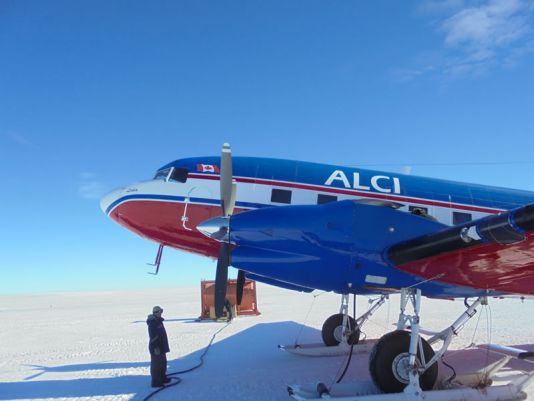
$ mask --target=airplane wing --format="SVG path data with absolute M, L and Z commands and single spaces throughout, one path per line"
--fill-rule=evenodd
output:
M 391 264 L 402 271 L 428 279 L 435 278 L 440 281 L 451 284 L 517 294 L 534 295 L 534 203 L 520 208 L 487 217 L 458 226 L 450 227 L 428 234 L 422 235 L 389 247 L 386 254 Z
M 230 222 L 230 240 L 234 247 L 231 254 L 232 266 L 253 274 L 303 288 L 340 292 L 349 280 L 363 280 L 367 287 L 401 288 L 415 284 L 409 277 L 417 277 L 422 280 L 465 288 L 485 289 L 500 293 L 523 295 L 534 295 L 534 204 L 469 222 L 463 225 L 451 227 L 424 217 L 400 211 L 395 204 L 368 204 L 351 200 L 346 200 L 320 205 L 302 205 L 263 208 L 233 215 Z
M 233 248 L 231 252 L 231 265 L 250 274 L 305 288 L 341 292 L 350 280 L 348 276 L 354 273 L 363 276 L 361 270 L 350 269 L 360 260 L 365 260 L 368 269 L 392 269 L 383 258 L 384 249 L 402 241 L 441 230 L 448 226 L 423 217 L 400 211 L 394 203 L 369 204 L 351 200 L 344 200 L 320 205 L 295 205 L 262 208 L 233 215 L 230 220 L 229 238 Z M 377 274 L 374 270 L 369 275 Z

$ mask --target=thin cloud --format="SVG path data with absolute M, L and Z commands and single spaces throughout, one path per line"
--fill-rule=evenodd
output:
M 472 52 L 487 52 L 493 49 L 507 45 L 522 37 L 529 32 L 528 21 L 525 15 L 520 13 L 528 8 L 519 0 L 492 0 L 488 4 L 478 7 L 465 8 L 443 22 L 442 27 L 446 35 L 445 45 L 455 47 L 463 47 Z
M 82 181 L 79 185 L 78 192 L 81 197 L 85 199 L 92 200 L 99 199 L 103 197 L 107 191 L 107 186 L 101 182 L 96 179 L 96 174 L 91 173 L 87 172 L 80 173 L 80 176 Z
M 83 172 L 79 174 L 82 179 L 92 179 L 96 177 L 96 174 L 88 172 Z
M 426 1 L 420 4 L 416 10 L 418 14 L 425 15 L 437 15 L 445 13 L 452 12 L 465 7 L 465 0 L 444 0 L 442 1 Z
M 5 135 L 10 141 L 18 145 L 23 146 L 29 146 L 32 144 L 31 143 L 26 137 L 21 134 L 17 132 L 12 131 L 8 131 Z
M 534 52 L 534 30 L 532 23 L 534 16 L 534 3 L 530 0 L 494 0 L 470 2 L 457 0 L 450 0 L 437 2 L 427 2 L 418 8 L 419 15 L 432 16 L 435 31 L 443 37 L 442 46 L 439 50 L 441 57 L 433 62 L 425 63 L 416 62 L 417 67 L 400 69 L 394 72 L 394 76 L 400 81 L 413 80 L 425 75 L 441 75 L 455 77 L 483 75 L 498 67 L 512 67 L 518 64 L 525 55 Z M 435 14 L 441 14 L 436 23 Z
M 534 38 L 527 42 L 520 48 L 513 49 L 503 60 L 503 65 L 506 67 L 513 67 L 517 65 L 524 56 L 530 53 L 534 53 Z
M 411 68 L 397 69 L 392 72 L 392 76 L 395 81 L 402 82 L 408 82 L 427 75 L 432 74 L 436 72 L 436 66 L 432 65 L 422 67 L 418 68 Z

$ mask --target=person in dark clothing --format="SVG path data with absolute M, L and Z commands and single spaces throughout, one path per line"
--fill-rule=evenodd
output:
M 166 331 L 163 323 L 164 319 L 162 317 L 163 308 L 154 305 L 152 314 L 148 316 L 147 321 L 149 337 L 149 350 L 151 357 L 151 365 L 150 369 L 152 381 L 152 387 L 161 387 L 170 382 L 170 378 L 166 377 L 167 363 L 166 353 L 170 352 Z

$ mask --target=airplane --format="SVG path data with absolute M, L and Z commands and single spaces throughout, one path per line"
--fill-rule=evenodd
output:
M 376 344 L 370 358 L 370 373 L 376 385 L 385 393 L 399 392 L 411 385 L 427 391 L 436 383 L 438 360 L 447 349 L 453 336 L 476 312 L 476 307 L 486 304 L 489 297 L 534 296 L 534 192 L 455 182 L 358 168 L 300 161 L 253 157 L 232 157 L 230 146 L 224 143 L 221 156 L 183 158 L 170 162 L 157 170 L 153 179 L 125 186 L 109 193 L 101 201 L 101 210 L 114 221 L 144 238 L 159 244 L 156 266 L 158 271 L 163 247 L 169 247 L 217 259 L 215 294 L 216 317 L 223 315 L 229 266 L 238 269 L 237 299 L 240 304 L 245 278 L 296 291 L 309 292 L 316 290 L 330 291 L 343 295 L 340 313 L 329 316 L 322 328 L 323 342 L 329 346 L 346 342 L 353 345 L 359 340 L 359 329 L 370 313 L 357 318 L 348 315 L 348 294 L 378 294 L 382 297 L 372 306 L 373 313 L 390 293 L 401 293 L 401 309 L 396 330 L 383 336 Z M 442 299 L 465 298 L 466 311 L 450 326 L 427 340 L 419 336 L 419 312 L 422 296 Z M 443 345 L 437 352 L 431 347 L 440 341 Z

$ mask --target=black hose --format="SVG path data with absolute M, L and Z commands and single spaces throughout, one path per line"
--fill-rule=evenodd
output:
M 163 386 L 154 391 L 145 397 L 143 401 L 147 401 L 148 400 L 153 396 L 158 393 L 170 387 L 174 386 L 178 384 L 182 381 L 179 377 L 175 377 L 177 378 L 171 378 L 172 381 L 176 381 L 173 383 L 171 383 Z
M 230 324 L 230 322 L 228 322 L 221 328 L 216 332 L 213 335 L 210 341 L 206 347 L 204 351 L 200 357 L 200 362 L 196 365 L 191 368 L 185 370 L 173 372 L 168 374 L 167 376 L 173 376 L 178 374 L 187 373 L 192 371 L 198 368 L 203 365 L 205 355 L 206 355 L 214 340 L 216 336 Z
M 338 380 L 337 379 L 336 384 L 340 383 L 344 377 L 350 365 L 351 360 L 355 343 L 352 342 L 351 345 L 349 357 L 342 373 Z M 353 313 L 354 321 L 356 322 L 356 296 L 354 293 L 353 302 Z M 354 326 L 354 330 L 358 329 Z M 348 338 L 350 339 L 350 334 Z M 355 324 L 356 327 L 356 323 Z
M 446 383 L 452 383 L 452 382 L 456 377 L 456 372 L 453 366 L 452 366 L 445 361 L 443 355 L 441 358 L 442 363 L 447 367 L 452 370 L 452 375 L 443 382 Z
M 353 351 L 354 343 L 351 345 L 349 357 L 347 361 L 346 365 L 343 372 L 339 378 L 336 382 L 336 384 L 340 383 L 344 377 L 347 371 L 350 364 L 351 359 Z

